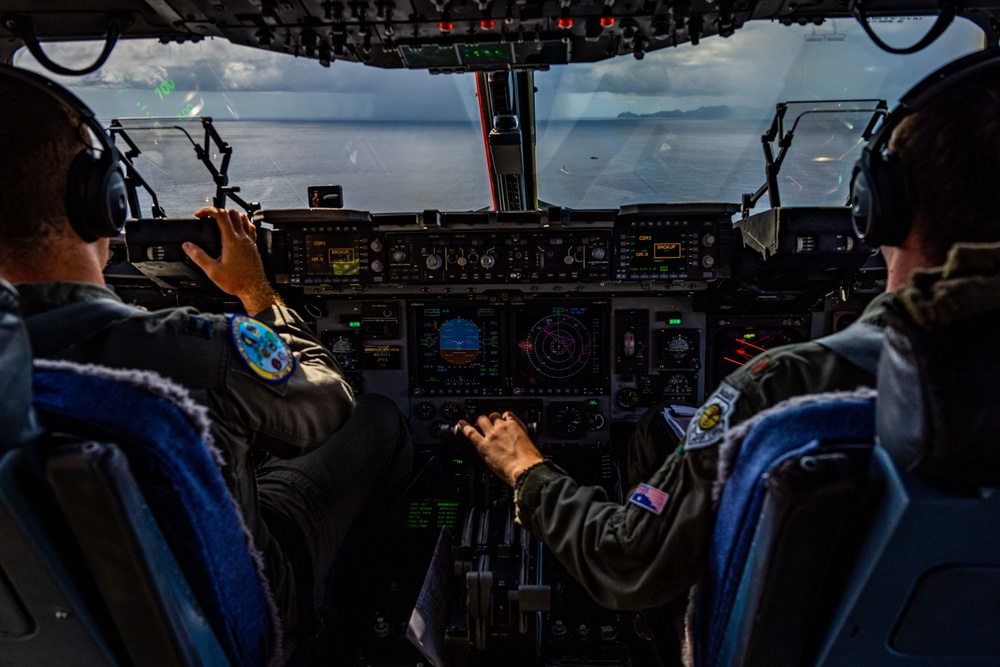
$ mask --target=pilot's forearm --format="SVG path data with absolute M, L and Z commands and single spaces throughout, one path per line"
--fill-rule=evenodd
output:
M 667 490 L 670 495 L 660 515 L 631 503 L 623 505 L 608 501 L 601 487 L 579 486 L 569 477 L 548 466 L 539 466 L 529 471 L 518 488 L 517 504 L 520 521 L 552 551 L 567 569 L 599 604 L 612 609 L 643 609 L 667 602 L 684 593 L 701 578 L 714 518 L 711 503 L 711 481 L 714 477 L 715 458 L 713 453 L 670 458 L 650 481 L 651 485 Z

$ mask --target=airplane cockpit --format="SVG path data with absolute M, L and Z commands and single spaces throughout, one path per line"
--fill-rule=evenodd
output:
M 239 209 L 252 219 L 267 278 L 337 360 L 354 394 L 389 397 L 406 418 L 416 455 L 415 473 L 399 515 L 350 535 L 340 567 L 348 575 L 335 582 L 328 651 L 318 665 L 670 665 L 652 616 L 601 608 L 513 517 L 512 490 L 485 467 L 454 425 L 492 412 L 513 411 L 544 455 L 579 481 L 621 501 L 628 492 L 628 441 L 637 422 L 654 405 L 668 410 L 678 435 L 723 379 L 765 350 L 843 331 L 886 286 L 886 267 L 880 252 L 857 238 L 849 204 L 853 163 L 900 96 L 925 75 L 959 56 L 998 45 L 1000 9 L 987 1 L 869 0 L 764 3 L 727 0 L 480 1 L 142 0 L 38 3 L 0 0 L 0 61 L 46 75 L 87 102 L 120 152 L 129 209 L 123 235 L 113 238 L 104 278 L 124 301 L 151 309 L 188 304 L 216 313 L 239 312 L 240 302 L 216 288 L 180 247 L 190 240 L 216 256 L 222 247 L 216 222 L 191 217 L 203 205 Z

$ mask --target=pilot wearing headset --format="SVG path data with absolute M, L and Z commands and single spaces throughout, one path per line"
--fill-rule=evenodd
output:
M 841 333 L 820 340 L 777 348 L 758 356 L 725 379 L 692 418 L 683 439 L 677 440 L 659 408 L 641 418 L 631 445 L 630 484 L 637 485 L 623 504 L 609 501 L 600 487 L 581 486 L 541 455 L 515 414 L 507 412 L 479 416 L 475 424 L 459 422 L 459 428 L 494 472 L 513 487 L 516 519 L 545 544 L 599 604 L 614 609 L 648 609 L 680 598 L 702 577 L 715 518 L 712 497 L 722 436 L 728 428 L 792 396 L 873 386 L 888 306 L 893 302 L 906 310 L 918 327 L 930 330 L 1000 306 L 1000 51 L 993 50 L 965 57 L 931 75 L 906 94 L 869 143 L 853 172 L 852 206 L 857 234 L 871 246 L 881 246 L 888 267 L 887 292 L 870 302 L 859 321 Z
M 109 256 L 109 238 L 119 233 L 126 218 L 125 186 L 115 148 L 88 108 L 69 92 L 37 74 L 0 65 L 0 206 L 0 277 L 16 285 L 36 356 L 156 371 L 188 388 L 194 399 L 208 407 L 214 441 L 224 457 L 223 477 L 241 508 L 263 562 L 281 616 L 285 641 L 314 631 L 316 597 L 348 528 L 363 512 L 391 492 L 411 472 L 412 454 L 405 422 L 392 401 L 372 395 L 355 399 L 337 362 L 294 311 L 286 307 L 266 279 L 255 243 L 256 230 L 244 214 L 206 207 L 194 215 L 215 218 L 221 232 L 222 254 L 214 259 L 189 242 L 184 249 L 220 289 L 239 298 L 247 315 L 216 315 L 182 307 L 150 312 L 126 305 L 105 285 L 102 270 Z

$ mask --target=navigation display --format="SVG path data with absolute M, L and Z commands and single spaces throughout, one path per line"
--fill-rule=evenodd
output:
M 310 276 L 345 276 L 358 275 L 360 271 L 360 258 L 356 239 L 345 239 L 343 234 L 305 234 L 306 273 Z
M 414 346 L 411 382 L 415 394 L 432 395 L 467 394 L 499 394 L 503 383 L 501 346 L 502 312 L 498 306 L 474 304 L 414 304 L 412 309 Z
M 549 304 L 522 304 L 514 307 L 514 331 L 516 338 L 516 348 L 514 362 L 514 394 L 572 395 L 599 395 L 608 393 L 609 377 L 605 353 L 607 336 L 608 306 L 606 302 L 591 303 Z

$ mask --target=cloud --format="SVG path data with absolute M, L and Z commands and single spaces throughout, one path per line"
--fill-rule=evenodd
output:
M 703 106 L 736 104 L 766 108 L 783 99 L 897 96 L 927 72 L 955 54 L 972 49 L 978 28 L 960 20 L 935 44 L 921 53 L 905 57 L 889 56 L 876 48 L 854 20 L 838 19 L 819 26 L 782 26 L 776 23 L 751 22 L 728 38 L 708 37 L 695 47 L 689 44 L 653 51 L 640 62 L 627 55 L 598 63 L 575 63 L 536 74 L 537 106 L 541 117 L 613 116 L 625 110 L 643 113 L 666 109 L 690 110 Z M 161 44 L 154 40 L 120 41 L 108 62 L 98 72 L 81 78 L 54 78 L 73 88 L 102 112 L 114 115 L 163 106 L 167 115 L 180 111 L 152 93 L 166 81 L 185 93 L 195 91 L 207 100 L 227 100 L 221 107 L 207 110 L 217 115 L 233 114 L 245 118 L 284 113 L 286 117 L 308 117 L 312 114 L 379 119 L 474 119 L 478 116 L 472 74 L 432 76 L 423 71 L 385 70 L 339 61 L 327 69 L 314 60 L 208 39 L 196 44 Z M 887 43 L 908 47 L 928 30 L 933 19 L 880 21 L 873 28 Z M 51 44 L 45 47 L 55 61 L 76 66 L 92 62 L 101 50 L 99 42 Z M 293 94 L 280 100 L 254 105 L 252 93 Z M 33 58 L 21 50 L 15 62 L 32 67 Z
M 648 53 L 641 62 L 629 57 L 552 69 L 537 76 L 540 115 L 549 117 L 608 116 L 627 110 L 640 113 L 674 109 L 689 110 L 704 106 L 737 104 L 770 109 L 778 100 L 885 97 L 891 105 L 910 86 L 944 62 L 978 47 L 982 33 L 972 24 L 960 19 L 934 44 L 918 54 L 894 57 L 880 50 L 853 19 L 830 20 L 820 26 L 785 26 L 775 23 L 756 22 L 747 24 L 729 38 L 710 37 L 695 46 L 688 44 Z M 881 21 L 873 27 L 886 42 L 905 47 L 918 40 L 932 26 L 933 18 Z
M 175 97 L 193 92 L 205 99 L 204 114 L 217 117 L 260 118 L 343 118 L 379 120 L 406 119 L 466 120 L 477 117 L 473 75 L 434 76 L 425 71 L 385 70 L 340 61 L 325 69 L 314 60 L 231 44 L 223 40 L 205 40 L 196 44 L 161 44 L 147 39 L 119 42 L 108 62 L 95 73 L 82 77 L 53 77 L 86 100 L 104 118 L 148 114 L 175 116 L 186 106 L 174 104 Z M 94 44 L 69 43 L 45 45 L 51 59 L 77 68 L 95 59 Z M 16 64 L 46 73 L 26 51 L 18 52 Z M 162 85 L 170 89 L 170 98 L 157 91 Z

